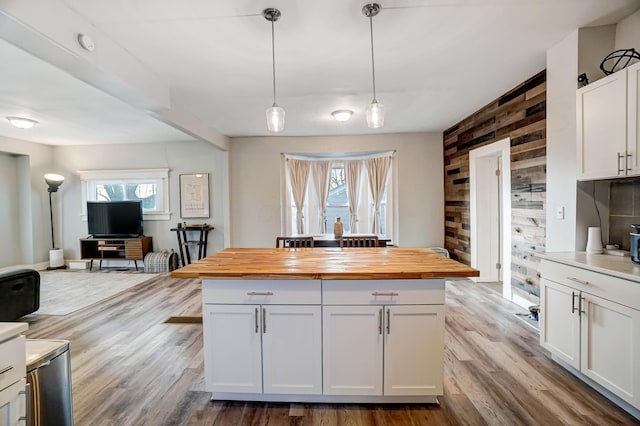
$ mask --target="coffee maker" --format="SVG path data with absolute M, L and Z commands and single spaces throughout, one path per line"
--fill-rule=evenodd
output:
M 634 232 L 630 233 L 630 255 L 631 259 L 635 262 L 640 263 L 640 224 L 630 225 L 634 228 Z

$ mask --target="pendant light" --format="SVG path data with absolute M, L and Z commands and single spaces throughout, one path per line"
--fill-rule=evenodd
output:
M 369 3 L 362 7 L 362 13 L 369 18 L 370 24 L 371 48 L 372 75 L 373 87 L 373 99 L 370 105 L 366 109 L 366 114 L 367 124 L 369 128 L 379 128 L 384 126 L 384 111 L 385 113 L 384 105 L 378 102 L 376 98 L 375 73 L 374 53 L 373 34 L 373 29 L 372 18 L 378 14 L 380 10 L 380 5 L 376 3 Z
M 277 105 L 276 100 L 276 88 L 275 65 L 275 53 L 274 30 L 274 22 L 280 18 L 281 12 L 275 8 L 268 8 L 263 10 L 263 15 L 265 19 L 271 22 L 272 54 L 272 62 L 273 66 L 272 70 L 273 74 L 273 105 L 266 110 L 267 125 L 270 132 L 280 132 L 284 130 L 285 110 Z

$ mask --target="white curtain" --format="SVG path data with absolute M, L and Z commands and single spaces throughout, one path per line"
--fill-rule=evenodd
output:
M 313 161 L 311 165 L 313 180 L 313 184 L 318 202 L 319 224 L 320 234 L 326 234 L 326 206 L 328 197 L 329 189 L 331 166 L 331 161 Z
M 349 219 L 350 231 L 353 235 L 358 232 L 358 213 L 359 205 L 360 187 L 362 163 L 362 160 L 347 160 L 345 163 L 345 176 L 350 216 Z
M 391 156 L 385 156 L 366 160 L 366 166 L 368 173 L 368 180 L 370 192 L 372 197 L 374 210 L 373 215 L 373 220 L 372 233 L 378 235 L 380 232 L 380 207 L 382 198 L 387 180 L 389 170 L 391 166 Z
M 310 161 L 306 160 L 288 159 L 290 183 L 297 213 L 297 234 L 304 234 L 304 218 L 302 209 L 304 204 L 308 178 L 310 167 Z

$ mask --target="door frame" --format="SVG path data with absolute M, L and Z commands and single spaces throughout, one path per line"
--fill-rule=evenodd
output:
M 500 157 L 500 183 L 501 199 L 500 203 L 501 209 L 501 236 L 500 247 L 502 271 L 502 294 L 505 299 L 512 300 L 511 279 L 511 180 L 510 157 L 510 137 L 470 151 L 469 155 L 470 197 L 470 235 L 471 267 L 477 267 L 477 254 L 480 248 L 478 237 L 477 197 L 478 179 L 476 163 L 477 159 L 489 157 Z

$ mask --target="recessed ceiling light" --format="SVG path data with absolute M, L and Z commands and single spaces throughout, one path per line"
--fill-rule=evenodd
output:
M 332 112 L 332 116 L 339 122 L 345 122 L 349 120 L 352 116 L 353 115 L 353 111 L 349 110 L 337 110 Z
M 35 120 L 19 117 L 12 117 L 10 116 L 5 118 L 14 126 L 18 128 L 25 129 L 29 129 L 35 126 L 35 125 L 39 123 Z

